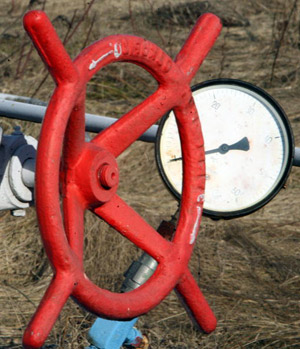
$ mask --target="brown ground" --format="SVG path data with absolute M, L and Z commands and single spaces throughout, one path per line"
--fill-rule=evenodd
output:
M 208 336 L 196 331 L 173 292 L 163 303 L 139 320 L 139 328 L 149 337 L 152 349 L 161 348 L 283 348 L 300 347 L 300 257 L 299 252 L 300 224 L 299 220 L 300 186 L 300 170 L 294 167 L 285 189 L 267 206 L 250 216 L 230 221 L 213 221 L 204 217 L 190 267 L 219 319 L 218 329 Z M 300 144 L 299 111 L 300 79 L 299 75 L 300 57 L 300 5 L 297 0 L 251 1 L 242 0 L 204 1 L 164 0 L 127 1 L 105 0 L 100 1 L 36 0 L 31 2 L 31 8 L 45 8 L 62 38 L 67 38 L 78 23 L 82 23 L 65 45 L 72 58 L 85 46 L 99 38 L 116 33 L 128 33 L 146 37 L 161 46 L 174 58 L 199 13 L 210 11 L 222 17 L 224 27 L 221 36 L 201 68 L 194 82 L 220 77 L 239 78 L 265 88 L 284 108 L 292 124 L 296 145 Z M 52 273 L 41 245 L 34 209 L 29 209 L 26 218 L 12 218 L 8 211 L 0 215 L 0 310 L 0 348 L 20 348 L 21 336 L 47 285 Z M 0 4 L 0 70 L 1 92 L 35 97 L 48 102 L 54 86 L 36 53 L 32 50 L 21 24 L 21 16 L 27 8 L 28 1 L 14 0 L 2 0 Z M 138 142 L 122 155 L 120 162 L 122 181 L 119 193 L 156 228 L 163 219 L 169 219 L 176 209 L 177 204 L 162 183 L 155 166 L 153 145 Z M 128 64 L 119 64 L 107 68 L 89 84 L 87 111 L 119 117 L 152 92 L 156 85 L 147 73 Z M 85 263 L 87 273 L 92 280 L 106 288 L 118 291 L 126 266 L 141 252 L 89 213 L 86 217 L 86 240 Z M 48 344 L 57 344 L 59 348 L 83 348 L 87 343 L 85 336 L 93 317 L 69 300 L 48 340 Z M 26 133 L 38 137 L 39 126 L 1 118 L 1 125 L 6 133 L 11 131 L 13 125 L 21 124 Z M 87 15 L 83 16 L 88 4 L 92 5 Z

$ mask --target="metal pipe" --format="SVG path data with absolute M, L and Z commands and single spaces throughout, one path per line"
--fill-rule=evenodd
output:
M 42 123 L 47 104 L 44 102 L 37 99 L 22 96 L 0 93 L 0 116 L 16 119 L 29 121 L 37 123 Z M 86 132 L 98 133 L 111 125 L 119 119 L 106 116 L 102 116 L 88 113 L 85 115 L 86 119 Z M 139 139 L 146 142 L 154 143 L 156 138 L 158 126 L 154 125 L 148 129 Z M 300 148 L 295 146 L 295 154 L 293 162 L 293 166 L 300 167 Z
M 46 109 L 46 103 L 39 101 L 39 100 L 26 97 L 6 94 L 0 94 L 0 116 L 16 119 L 28 121 L 38 123 L 42 123 L 43 119 Z M 98 133 L 104 129 L 108 127 L 119 119 L 105 116 L 101 116 L 87 113 L 85 116 L 86 120 L 85 125 L 85 129 L 87 132 Z M 158 126 L 154 125 L 148 129 L 139 139 L 146 142 L 155 142 Z

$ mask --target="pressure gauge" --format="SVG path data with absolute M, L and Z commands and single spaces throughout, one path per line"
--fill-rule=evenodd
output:
M 233 218 L 251 213 L 263 206 L 273 198 L 282 187 L 288 176 L 292 163 L 294 149 L 293 136 L 287 117 L 277 102 L 263 90 L 243 81 L 228 79 L 219 79 L 205 82 L 192 88 L 194 98 L 200 119 L 204 138 L 206 167 L 206 183 L 204 207 L 204 214 L 214 218 Z M 156 145 L 156 157 L 160 173 L 167 186 L 176 197 L 180 199 L 182 187 L 182 159 L 179 135 L 174 114 L 171 112 L 163 118 L 159 127 Z

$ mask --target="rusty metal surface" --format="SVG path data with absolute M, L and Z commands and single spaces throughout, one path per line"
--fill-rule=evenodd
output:
M 45 248 L 54 270 L 54 276 L 24 335 L 23 342 L 25 348 L 37 348 L 43 345 L 67 299 L 71 296 L 88 310 L 100 316 L 116 319 L 126 319 L 141 315 L 159 304 L 174 287 L 202 330 L 212 332 L 216 326 L 216 319 L 189 270 L 188 264 L 201 220 L 204 196 L 205 172 L 203 141 L 199 119 L 189 85 L 198 68 L 211 48 L 221 29 L 220 19 L 211 14 L 205 14 L 199 19 L 175 61 L 154 44 L 141 38 L 125 35 L 111 36 L 97 42 L 87 48 L 72 62 L 46 15 L 40 11 L 31 11 L 24 18 L 24 25 L 57 85 L 47 109 L 42 129 L 38 148 L 36 178 L 36 206 L 41 233 Z M 179 221 L 172 241 L 167 241 L 147 223 L 125 202 L 116 194 L 119 174 L 116 158 L 164 114 L 172 108 L 175 112 L 183 149 L 183 191 Z M 99 288 L 88 279 L 83 268 L 84 213 L 86 209 L 91 210 L 155 259 L 159 264 L 155 273 L 144 285 L 126 294 L 116 294 Z M 111 126 L 99 134 L 90 142 L 86 144 L 84 135 L 85 93 L 87 83 L 98 70 L 107 65 L 119 61 L 131 62 L 144 68 L 158 81 L 159 87 L 153 94 Z M 60 210 L 59 182 L 62 188 L 63 214 Z

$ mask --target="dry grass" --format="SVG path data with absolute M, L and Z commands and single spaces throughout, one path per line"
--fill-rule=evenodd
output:
M 192 270 L 219 319 L 218 329 L 209 336 L 196 332 L 174 294 L 169 295 L 163 303 L 139 320 L 139 328 L 149 336 L 152 349 L 215 348 L 300 348 L 300 256 L 299 251 L 300 235 L 299 210 L 300 171 L 294 167 L 286 188 L 268 205 L 253 215 L 231 221 L 214 221 L 204 218 L 199 236 L 190 265 Z M 31 1 L 33 8 L 45 8 L 62 38 L 66 38 L 79 23 L 78 28 L 65 46 L 73 58 L 86 45 L 99 38 L 116 33 L 129 33 L 146 37 L 161 46 L 173 57 L 181 46 L 195 19 L 203 10 L 215 12 L 223 18 L 225 26 L 220 37 L 196 77 L 195 82 L 221 77 L 239 78 L 263 87 L 277 99 L 285 110 L 292 124 L 296 144 L 300 143 L 299 73 L 300 57 L 300 33 L 299 28 L 300 4 L 296 1 L 275 0 L 271 2 L 238 0 L 211 1 L 155 0 L 137 1 L 96 0 L 82 20 L 82 16 L 88 5 L 88 1 Z M 0 282 L 0 348 L 20 348 L 21 336 L 51 277 L 51 272 L 40 241 L 34 209 L 29 209 L 26 218 L 15 219 L 2 212 L 0 219 L 0 263 L 1 267 Z M 29 2 L 3 0 L 0 5 L 0 68 L 1 92 L 32 96 L 48 101 L 54 86 L 36 53 L 31 50 L 29 42 L 21 26 L 21 17 Z M 120 194 L 155 227 L 174 213 L 177 205 L 160 180 L 154 160 L 153 145 L 137 143 L 120 157 L 121 179 Z M 91 215 L 86 214 L 85 266 L 88 276 L 103 287 L 118 291 L 126 267 L 140 252 L 134 246 Z M 88 112 L 119 116 L 150 94 L 156 83 L 142 70 L 124 63 L 109 67 L 91 82 L 88 92 Z M 83 348 L 86 343 L 85 336 L 93 318 L 70 300 L 64 309 L 48 341 L 60 348 Z M 21 124 L 26 132 L 38 137 L 39 126 L 1 118 L 1 125 L 8 133 L 14 124 Z

